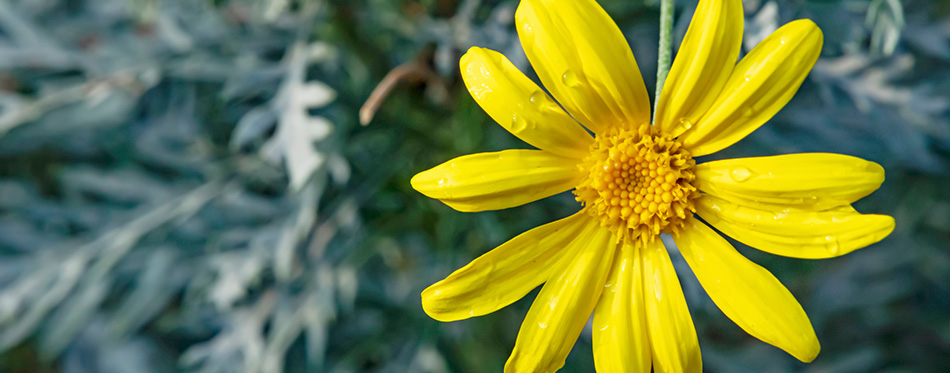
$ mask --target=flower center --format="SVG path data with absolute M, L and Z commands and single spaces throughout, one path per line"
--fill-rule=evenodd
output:
M 576 198 L 592 216 L 599 219 L 602 225 L 614 231 L 618 240 L 627 239 L 638 240 L 642 243 L 652 242 L 660 233 L 675 233 L 695 211 L 693 200 L 700 195 L 691 183 L 695 177 L 693 171 L 695 163 L 687 150 L 676 140 L 667 135 L 657 133 L 657 128 L 645 123 L 636 130 L 614 129 L 607 133 L 597 135 L 588 155 L 579 165 L 580 169 L 587 174 L 574 191 Z

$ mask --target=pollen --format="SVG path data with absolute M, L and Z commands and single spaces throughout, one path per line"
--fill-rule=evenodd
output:
M 584 205 L 586 211 L 615 233 L 618 240 L 626 239 L 644 244 L 654 241 L 660 233 L 675 233 L 695 211 L 693 200 L 701 195 L 692 184 L 695 177 L 693 170 L 695 163 L 690 154 L 676 139 L 658 132 L 655 126 L 645 124 L 634 130 L 615 128 L 606 133 L 598 134 L 590 147 L 590 153 L 578 166 L 584 176 L 574 192 L 576 199 Z

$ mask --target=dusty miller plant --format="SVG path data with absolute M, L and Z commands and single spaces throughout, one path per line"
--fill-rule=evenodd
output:
M 331 121 L 313 112 L 334 102 L 335 92 L 306 73 L 338 58 L 332 46 L 310 37 L 315 23 L 325 22 L 325 4 L 249 1 L 140 1 L 30 1 L 0 4 L 0 77 L 4 81 L 0 97 L 0 150 L 7 166 L 0 179 L 0 252 L 0 351 L 24 345 L 34 346 L 43 361 L 60 360 L 64 372 L 135 372 L 187 370 L 201 372 L 281 372 L 292 344 L 302 346 L 297 361 L 316 368 L 323 364 L 329 326 L 342 304 L 352 304 L 358 280 L 352 269 L 324 259 L 326 247 L 338 232 L 355 227 L 355 207 L 342 196 L 329 202 L 321 198 L 328 183 L 346 184 L 350 167 L 341 157 Z

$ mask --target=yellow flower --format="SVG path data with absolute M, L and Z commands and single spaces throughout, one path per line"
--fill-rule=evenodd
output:
M 694 159 L 730 146 L 762 125 L 790 100 L 818 58 L 824 36 L 810 20 L 798 20 L 782 26 L 736 63 L 742 38 L 743 16 L 741 0 L 701 0 L 659 98 L 654 125 L 650 125 L 650 102 L 636 62 L 620 30 L 594 0 L 522 0 L 515 15 L 520 40 L 533 67 L 553 99 L 497 52 L 473 47 L 461 60 L 461 73 L 472 96 L 488 114 L 511 133 L 540 150 L 511 150 L 462 156 L 414 176 L 413 188 L 460 211 L 484 211 L 514 207 L 571 189 L 583 208 L 576 214 L 525 232 L 468 264 L 422 292 L 423 309 L 436 320 L 450 321 L 488 314 L 514 302 L 539 285 L 544 284 L 522 324 L 506 372 L 550 372 L 560 368 L 592 312 L 595 366 L 599 372 L 662 372 L 701 372 L 701 358 L 696 333 L 678 280 L 659 233 L 671 234 L 681 253 L 715 304 L 745 331 L 805 362 L 812 361 L 821 349 L 809 319 L 795 298 L 771 273 L 745 258 L 711 227 L 759 250 L 779 255 L 813 259 L 840 256 L 883 239 L 893 230 L 894 220 L 889 216 L 860 214 L 849 205 L 878 188 L 885 178 L 880 165 L 849 156 L 820 153 L 720 160 L 697 164 Z

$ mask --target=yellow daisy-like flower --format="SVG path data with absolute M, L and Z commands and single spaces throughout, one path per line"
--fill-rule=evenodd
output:
M 508 305 L 544 284 L 526 317 L 505 370 L 509 372 L 546 372 L 558 370 L 593 312 L 593 347 L 597 371 L 607 372 L 699 372 L 702 364 L 696 333 L 677 277 L 659 234 L 670 234 L 707 293 L 722 311 L 748 333 L 808 363 L 821 349 L 808 317 L 793 296 L 771 273 L 745 258 L 709 226 L 757 249 L 778 255 L 813 259 L 840 256 L 880 240 L 895 228 L 891 216 L 859 214 L 849 205 L 878 188 L 885 178 L 881 166 L 855 157 L 822 153 L 734 159 L 696 164 L 694 157 L 710 154 L 732 145 L 767 121 L 789 101 L 818 58 L 824 36 L 814 23 L 803 19 L 786 24 L 756 46 L 737 64 L 744 24 L 741 0 L 701 0 L 659 98 L 654 126 L 650 124 L 650 103 L 634 57 L 618 27 L 594 0 L 522 0 L 516 12 L 518 33 L 529 60 L 553 99 L 497 52 L 473 47 L 461 60 L 461 73 L 472 97 L 502 127 L 540 150 L 511 150 L 462 156 L 414 176 L 413 188 L 462 212 L 507 209 L 572 189 L 583 208 L 574 215 L 525 232 L 475 260 L 422 292 L 423 309 L 436 320 L 451 321 L 487 314 Z

